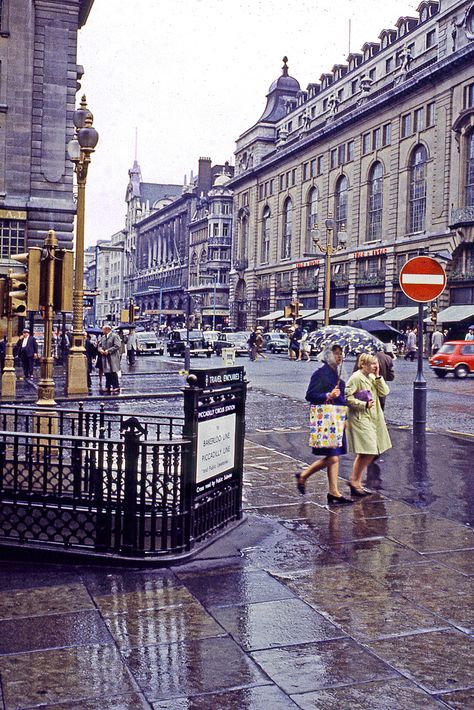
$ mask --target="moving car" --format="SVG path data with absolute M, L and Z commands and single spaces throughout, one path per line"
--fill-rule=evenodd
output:
M 211 346 L 208 345 L 205 335 L 202 330 L 189 330 L 190 355 L 193 356 L 205 355 L 210 358 L 213 351 Z M 185 347 L 188 337 L 188 331 L 185 329 L 179 329 L 170 332 L 167 347 L 168 354 L 172 356 L 176 355 L 180 356 L 184 356 L 185 352 Z
M 474 375 L 474 341 L 463 341 L 448 341 L 443 344 L 436 354 L 429 358 L 429 364 L 439 378 L 443 378 L 451 371 L 456 378 L 466 378 L 470 373 Z
M 220 333 L 219 339 L 214 342 L 214 351 L 217 355 L 221 355 L 224 348 L 234 348 L 236 357 L 242 356 L 246 356 L 249 354 L 247 341 L 250 333 L 244 332 L 233 333 L 231 332 L 226 333 Z
M 288 352 L 288 339 L 287 334 L 275 332 L 270 333 L 264 333 L 263 337 L 265 349 L 272 353 L 284 352 Z
M 153 354 L 164 355 L 164 346 L 163 342 L 160 342 L 154 332 L 149 332 L 141 331 L 136 333 L 136 335 L 138 346 L 137 355 Z

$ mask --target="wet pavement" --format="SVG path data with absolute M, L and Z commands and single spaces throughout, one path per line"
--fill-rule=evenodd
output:
M 285 710 L 291 708 L 334 710 L 401 710 L 474 707 L 474 689 L 472 576 L 474 572 L 474 531 L 456 520 L 389 495 L 375 494 L 342 508 L 326 506 L 326 483 L 323 474 L 310 478 L 305 498 L 297 494 L 292 474 L 302 466 L 302 457 L 275 449 L 272 434 L 262 441 L 246 440 L 244 499 L 246 517 L 242 524 L 182 565 L 163 569 L 134 569 L 0 561 L 0 707 L 4 710 L 32 708 L 98 710 Z M 468 480 L 472 447 L 459 464 L 459 473 Z M 397 470 L 407 468 L 406 451 L 399 447 Z M 396 458 L 383 463 L 383 480 L 395 466 Z M 448 437 L 439 437 L 436 451 L 445 451 Z M 429 447 L 428 466 L 436 456 L 435 447 Z

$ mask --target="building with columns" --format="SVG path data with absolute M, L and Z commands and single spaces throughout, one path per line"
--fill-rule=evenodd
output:
M 76 94 L 83 69 L 76 62 L 78 29 L 84 25 L 93 4 L 93 0 L 0 0 L 0 258 L 7 258 L 11 253 L 22 252 L 27 245 L 42 244 L 47 230 L 54 228 L 62 246 L 71 247 L 76 206 L 73 197 L 73 167 L 66 155 L 66 146 L 74 131 L 72 116 L 76 103 Z
M 367 41 L 359 52 L 351 52 L 345 64 L 336 64 L 303 90 L 291 74 L 285 57 L 281 74 L 270 86 L 265 109 L 259 120 L 238 138 L 236 148 L 236 174 L 227 186 L 234 191 L 234 241 L 230 281 L 231 325 L 243 330 L 297 298 L 305 310 L 322 311 L 324 304 L 325 251 L 328 241 L 333 246 L 330 290 L 332 314 L 340 313 L 346 322 L 378 314 L 389 322 L 405 324 L 415 315 L 416 305 L 403 295 L 397 277 L 404 262 L 421 251 L 444 252 L 453 260 L 447 264 L 448 287 L 437 304 L 443 324 L 460 327 L 474 315 L 474 52 L 474 5 L 471 0 L 428 0 L 420 3 L 414 17 L 400 17 L 394 28 L 382 29 L 377 42 Z

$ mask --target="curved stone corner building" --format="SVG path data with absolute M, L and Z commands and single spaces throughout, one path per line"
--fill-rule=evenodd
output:
M 337 64 L 304 90 L 290 74 L 285 56 L 281 75 L 269 88 L 266 107 L 260 119 L 237 139 L 235 176 L 228 186 L 234 190 L 234 238 L 230 296 L 232 325 L 241 329 L 252 327 L 258 319 L 270 314 L 270 323 L 294 297 L 311 313 L 323 310 L 325 255 L 314 246 L 317 239 L 324 246 L 330 238 L 335 248 L 331 260 L 331 315 L 345 322 L 377 316 L 395 325 L 404 326 L 415 320 L 416 304 L 406 298 L 398 285 L 398 274 L 405 261 L 425 249 L 453 257 L 447 265 L 448 287 L 437 305 L 442 325 L 461 332 L 474 316 L 474 7 L 473 1 L 431 0 L 419 4 L 416 17 L 400 17 L 395 28 L 381 31 L 378 42 L 366 42 L 359 53 L 351 53 L 346 64 Z
M 94 0 L 0 0 L 0 259 L 8 258 L 10 254 L 24 251 L 27 245 L 42 244 L 47 230 L 54 227 L 62 246 L 70 247 L 72 243 L 73 224 L 76 208 L 73 196 L 73 167 L 67 156 L 66 145 L 73 136 L 74 129 L 72 115 L 75 108 L 78 80 L 82 75 L 82 68 L 76 64 L 78 30 L 86 21 Z

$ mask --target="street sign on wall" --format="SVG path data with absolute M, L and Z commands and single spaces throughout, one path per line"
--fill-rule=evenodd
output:
M 434 300 L 439 297 L 446 287 L 446 275 L 444 269 L 435 259 L 425 256 L 419 256 L 413 258 L 406 262 L 401 270 L 399 279 L 401 288 L 405 295 L 412 300 L 419 303 L 424 303 Z

